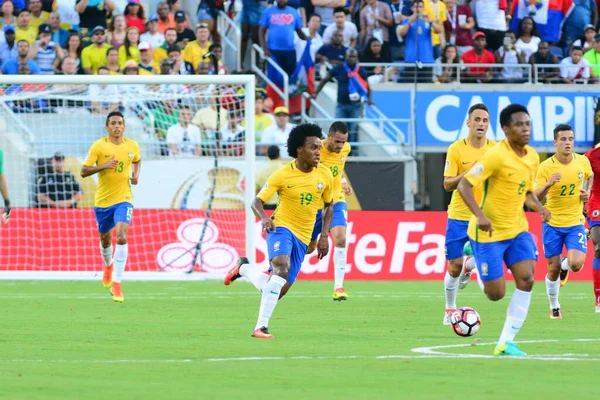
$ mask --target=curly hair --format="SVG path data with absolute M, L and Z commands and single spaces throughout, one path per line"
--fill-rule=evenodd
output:
M 303 146 L 306 142 L 306 138 L 311 137 L 316 137 L 322 140 L 322 132 L 321 127 L 315 124 L 300 124 L 293 128 L 289 135 L 287 142 L 288 153 L 290 157 L 297 158 L 298 154 L 298 148 Z
M 503 109 L 500 114 L 500 123 L 502 127 L 506 126 L 510 126 L 510 122 L 512 118 L 512 115 L 521 112 L 523 112 L 529 115 L 529 113 L 526 107 L 522 105 L 518 104 L 511 104 Z

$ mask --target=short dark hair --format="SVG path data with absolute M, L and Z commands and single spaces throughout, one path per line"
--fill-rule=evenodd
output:
M 31 14 L 31 13 L 27 8 L 23 8 L 25 9 L 18 10 L 17 15 L 17 17 L 21 15 L 21 14 L 25 12 Z
M 522 105 L 518 104 L 511 104 L 503 109 L 500 114 L 500 121 L 501 127 L 509 126 L 512 118 L 512 115 L 521 112 L 523 112 L 529 115 L 529 113 L 526 107 Z
M 337 121 L 333 122 L 329 129 L 329 134 L 335 134 L 336 132 L 340 132 L 344 134 L 348 133 L 349 131 L 347 124 L 341 121 Z
M 274 160 L 279 158 L 280 156 L 280 150 L 278 146 L 272 145 L 268 147 L 267 151 L 267 155 L 270 160 Z
M 177 32 L 177 30 L 175 28 L 171 27 L 166 29 L 165 30 L 164 34 L 165 33 L 170 30 L 175 31 L 176 34 Z
M 108 53 L 113 52 L 113 51 L 117 53 L 118 55 L 118 49 L 116 48 L 112 47 L 108 49 L 106 54 L 108 55 Z
M 176 52 L 181 53 L 181 49 L 178 46 L 174 45 L 175 46 L 170 46 L 167 50 L 167 54 L 169 54 L 173 52 Z
M 322 134 L 321 127 L 315 124 L 304 123 L 306 124 L 300 124 L 293 128 L 289 135 L 287 142 L 288 151 L 288 155 L 293 158 L 297 158 L 298 154 L 297 153 L 298 148 L 304 145 L 307 137 L 316 137 L 322 140 Z
M 125 122 L 124 115 L 119 111 L 112 111 L 107 115 L 106 122 L 106 126 L 108 126 L 110 118 L 114 117 L 115 116 L 121 117 L 123 120 L 123 122 Z
M 476 110 L 482 110 L 488 113 L 489 115 L 489 111 L 486 105 L 482 103 L 477 103 L 470 107 L 468 111 L 468 118 L 470 118 L 472 113 Z
M 189 105 L 185 104 L 180 104 L 178 107 L 179 110 L 191 110 L 191 107 Z
M 216 49 L 222 49 L 222 46 L 220 44 L 214 43 L 216 44 L 212 44 L 209 48 L 209 52 L 211 52 Z
M 584 51 L 583 47 L 579 46 L 573 46 L 571 50 L 571 51 L 575 51 L 577 50 L 582 52 Z
M 557 139 L 560 132 L 567 131 L 573 131 L 573 127 L 567 124 L 559 124 L 553 131 L 555 140 Z
M 333 11 L 333 14 L 335 14 L 339 12 L 342 12 L 347 15 L 347 10 L 343 7 L 335 7 Z
M 106 65 L 102 65 L 104 66 L 101 66 L 97 68 L 97 72 L 99 72 L 101 70 L 105 70 L 109 72 L 110 74 L 110 70 Z M 68 57 L 64 57 L 62 61 L 64 62 L 64 60 Z M 71 58 L 73 58 L 72 56 Z
M 314 13 L 310 15 L 307 20 L 308 21 L 314 17 L 318 17 L 320 21 L 322 21 L 322 17 L 318 14 L 316 13 Z

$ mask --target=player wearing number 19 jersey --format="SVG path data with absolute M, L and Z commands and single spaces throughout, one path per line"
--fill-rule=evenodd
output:
M 330 169 L 334 179 L 333 214 L 330 231 L 333 237 L 334 245 L 333 261 L 334 265 L 334 286 L 333 301 L 347 300 L 348 296 L 343 286 L 347 257 L 346 237 L 347 213 L 348 208 L 345 199 L 345 195 L 351 195 L 352 189 L 343 177 L 346 160 L 351 149 L 348 139 L 348 127 L 344 122 L 336 121 L 330 126 L 327 138 L 322 142 L 320 163 Z M 318 211 L 307 254 L 313 253 L 316 246 L 318 237 L 322 229 L 322 210 Z
M 131 184 L 137 185 L 141 166 L 140 149 L 138 143 L 123 137 L 125 129 L 125 121 L 123 115 L 119 112 L 110 112 L 106 120 L 106 129 L 108 136 L 98 140 L 91 146 L 81 171 L 81 177 L 86 177 L 98 173 L 98 186 L 95 198 L 95 205 L 94 210 L 101 241 L 100 248 L 105 265 L 102 283 L 106 288 L 110 288 L 114 300 L 121 303 L 124 299 L 121 286 L 121 279 L 126 263 L 128 251 L 127 242 L 128 229 L 131 221 L 133 210 Z M 114 269 L 113 265 L 112 231 L 116 227 L 117 244 L 114 254 Z
M 546 206 L 552 214 L 551 220 L 544 224 L 542 233 L 544 252 L 548 265 L 548 272 L 546 278 L 546 287 L 550 305 L 550 319 L 561 319 L 562 315 L 558 299 L 560 286 L 566 282 L 569 270 L 576 273 L 583 267 L 586 256 L 587 244 L 583 213 L 583 201 L 588 199 L 588 180 L 593 176 L 589 160 L 584 156 L 573 153 L 574 145 L 574 134 L 571 126 L 561 124 L 554 129 L 554 144 L 557 150 L 556 154 L 541 163 L 537 172 L 535 193 L 539 200 L 547 199 Z M 567 257 L 561 261 L 563 246 L 567 248 Z

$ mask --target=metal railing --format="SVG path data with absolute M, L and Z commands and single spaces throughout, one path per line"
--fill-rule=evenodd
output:
M 270 86 L 279 96 L 284 102 L 285 107 L 289 109 L 289 75 L 270 57 L 266 57 L 262 48 L 256 44 L 253 44 L 251 51 L 251 67 L 253 72 L 254 72 Z M 257 64 L 256 54 L 260 55 L 260 59 L 268 63 L 283 76 L 283 89 L 279 88 L 259 67 Z
M 242 62 L 239 49 L 241 49 L 241 31 L 238 25 L 224 12 L 220 10 L 217 22 L 217 29 L 221 36 L 221 42 L 223 53 L 223 60 L 227 57 L 233 56 L 235 63 L 235 69 L 240 71 Z

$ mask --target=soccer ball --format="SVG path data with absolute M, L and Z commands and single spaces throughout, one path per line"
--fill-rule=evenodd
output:
M 479 331 L 481 324 L 480 318 L 478 313 L 473 309 L 469 307 L 463 307 L 456 310 L 452 315 L 450 319 L 452 327 L 455 333 L 460 336 L 466 337 L 475 335 Z

